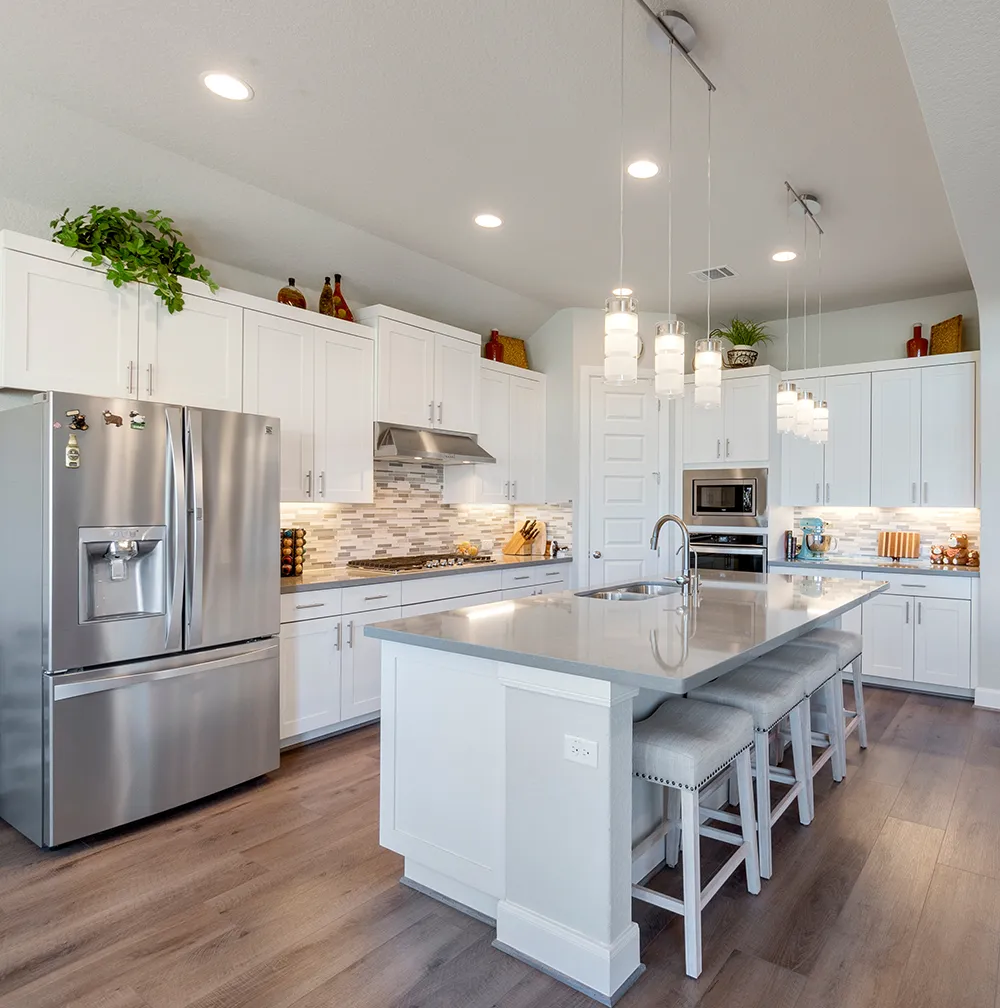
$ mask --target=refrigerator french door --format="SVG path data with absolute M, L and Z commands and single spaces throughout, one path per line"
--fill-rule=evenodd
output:
M 0 499 L 0 526 L 21 545 L 0 555 L 0 815 L 40 845 L 53 846 L 160 812 L 268 772 L 278 766 L 278 629 L 279 427 L 272 418 L 143 402 L 48 393 L 30 405 L 0 412 L 0 460 L 9 485 Z

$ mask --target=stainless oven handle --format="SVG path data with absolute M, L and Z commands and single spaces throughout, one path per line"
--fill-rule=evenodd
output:
M 692 553 L 744 555 L 759 556 L 767 556 L 767 547 L 711 545 L 697 544 L 692 544 L 690 548 Z

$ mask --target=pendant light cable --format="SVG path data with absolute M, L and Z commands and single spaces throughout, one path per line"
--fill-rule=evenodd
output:
M 667 282 L 668 286 L 667 301 L 668 314 L 672 317 L 672 241 L 673 237 L 672 190 L 673 116 L 673 67 L 674 47 L 670 46 L 669 58 L 668 134 L 667 184 L 668 188 L 668 205 Z
M 803 248 L 804 252 L 803 273 L 803 367 L 808 368 L 808 316 L 807 312 L 808 278 L 807 274 L 808 258 L 808 217 L 804 215 L 803 232 Z
M 706 167 L 707 209 L 708 227 L 707 225 L 707 269 L 710 273 L 712 269 L 712 160 L 712 93 L 710 89 L 707 93 L 707 144 Z M 707 292 L 706 303 L 706 337 L 710 337 L 712 332 L 711 321 L 711 290 L 713 281 L 709 278 L 706 287 Z
M 790 366 L 790 277 L 791 271 L 787 264 L 785 269 L 786 287 L 786 355 L 785 368 L 786 374 Z M 790 202 L 786 200 L 786 238 L 790 237 L 791 224 L 790 215 Z
M 823 308 L 823 282 L 822 253 L 823 233 L 819 232 L 817 241 L 818 273 L 817 285 L 818 289 L 817 346 L 817 354 L 818 358 L 817 363 L 818 367 L 822 368 L 822 330 Z
M 624 94 L 625 78 L 625 0 L 621 1 L 620 34 L 620 139 L 619 182 L 620 207 L 619 228 L 619 289 L 624 288 L 623 277 L 624 249 L 624 179 L 625 171 L 624 156 L 625 134 L 625 98 Z

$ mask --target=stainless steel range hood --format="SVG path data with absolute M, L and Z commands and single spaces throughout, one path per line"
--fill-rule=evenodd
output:
M 497 459 L 480 447 L 473 436 L 420 429 L 414 429 L 389 425 L 378 425 L 374 458 L 402 461 L 428 461 L 442 464 L 495 463 Z

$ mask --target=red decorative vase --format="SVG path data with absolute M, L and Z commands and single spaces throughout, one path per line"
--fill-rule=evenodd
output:
M 922 336 L 922 324 L 917 323 L 913 325 L 913 334 L 911 338 L 906 344 L 907 357 L 912 358 L 926 356 L 929 354 L 929 341 Z
M 504 356 L 504 350 L 503 345 L 499 338 L 499 331 L 495 329 L 491 331 L 490 337 L 484 348 L 484 358 L 497 362 L 503 362 Z

